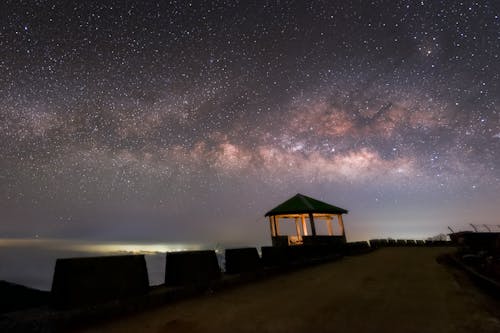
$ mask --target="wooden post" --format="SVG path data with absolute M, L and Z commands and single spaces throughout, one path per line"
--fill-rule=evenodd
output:
M 338 216 L 338 222 L 341 229 L 341 233 L 344 240 L 345 243 L 346 241 L 346 235 L 344 226 L 343 221 L 342 215 L 340 214 L 336 215 Z
M 308 236 L 308 232 L 307 225 L 305 219 L 305 215 L 301 215 L 302 222 L 303 234 L 304 236 Z
M 332 219 L 331 217 L 327 217 L 326 223 L 327 223 L 328 232 L 330 236 L 333 236 Z
M 270 227 L 271 231 L 271 236 L 274 237 L 275 235 L 275 231 L 274 224 L 272 218 L 272 216 L 269 216 Z
M 277 216 L 274 216 L 275 232 L 277 237 L 279 234 L 279 218 L 278 220 Z
M 301 236 L 300 229 L 298 221 L 298 218 L 295 218 L 296 231 L 298 239 L 301 240 Z
M 315 236 L 316 236 L 316 231 L 315 227 L 314 218 L 312 213 L 309 213 L 309 218 L 311 226 L 312 235 Z

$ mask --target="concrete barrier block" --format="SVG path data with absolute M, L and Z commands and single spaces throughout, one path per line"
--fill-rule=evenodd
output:
M 374 249 L 382 247 L 382 244 L 379 239 L 370 239 L 369 242 L 370 243 L 370 247 Z
M 372 239 L 368 242 L 370 243 L 370 247 L 374 249 L 376 248 L 380 248 L 389 246 L 388 239 Z
M 347 254 L 352 254 L 350 255 L 356 254 L 360 254 L 365 253 L 371 250 L 370 245 L 365 241 L 357 241 L 359 242 L 354 242 L 346 243 L 346 246 Z
M 225 270 L 227 274 L 235 274 L 249 272 L 256 272 L 262 270 L 262 264 L 256 248 L 237 248 L 233 249 L 225 249 Z
M 122 256 L 112 256 L 57 259 L 53 279 L 51 293 L 51 301 L 54 306 L 60 308 L 67 308 L 91 305 L 113 300 L 138 296 L 147 293 L 149 288 L 148 274 L 144 255 L 124 255 Z
M 261 247 L 262 255 L 262 262 L 265 267 L 284 266 L 290 263 L 292 259 L 288 255 L 287 247 L 280 247 L 265 246 Z
M 220 279 L 221 273 L 216 254 L 214 250 L 204 250 L 200 251 L 167 252 L 166 257 L 165 284 L 169 286 L 181 286 L 185 285 L 204 286 L 210 284 L 210 282 Z

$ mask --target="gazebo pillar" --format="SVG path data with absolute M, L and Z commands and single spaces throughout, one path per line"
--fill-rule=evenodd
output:
M 295 221 L 296 231 L 298 239 L 299 241 L 302 237 L 301 236 L 300 229 L 298 221 L 298 219 L 296 216 Z
M 327 226 L 328 232 L 330 236 L 333 236 L 332 219 L 332 217 L 330 216 L 328 217 L 327 218 Z
M 303 234 L 304 236 L 308 236 L 308 232 L 307 225 L 305 220 L 305 216 L 303 213 L 301 216 L 302 224 Z
M 341 233 L 345 243 L 346 240 L 346 237 L 345 230 L 343 222 L 342 214 L 338 214 L 337 217 L 338 215 L 338 222 L 341 229 Z
M 277 216 L 273 216 L 274 220 L 275 234 L 275 236 L 278 236 L 279 234 L 279 218 L 278 220 Z
M 269 216 L 269 220 L 271 232 L 271 236 L 273 237 L 276 236 L 275 227 L 274 228 L 273 217 L 271 216 Z
M 312 235 L 315 236 L 316 236 L 316 231 L 315 227 L 314 218 L 312 213 L 309 213 L 309 218 L 311 226 Z

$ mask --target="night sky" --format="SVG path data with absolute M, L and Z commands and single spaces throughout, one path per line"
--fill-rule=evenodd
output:
M 59 238 L 96 240 L 269 242 L 269 226 L 263 216 L 268 210 L 299 192 L 350 210 L 344 219 L 349 240 L 388 236 L 423 238 L 448 231 L 446 227 L 466 228 L 468 223 L 500 225 L 500 4 L 496 1 L 105 1 L 6 1 L 0 3 L 0 238 Z

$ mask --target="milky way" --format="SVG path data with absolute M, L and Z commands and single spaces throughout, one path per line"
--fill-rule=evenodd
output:
M 500 8 L 496 1 L 356 1 L 208 1 L 204 2 L 102 1 L 4 1 L 0 6 L 0 180 L 1 237 L 43 237 L 160 240 L 222 240 L 265 241 L 268 236 L 262 214 L 297 191 L 349 209 L 346 225 L 352 239 L 376 236 L 421 237 L 447 231 L 446 225 L 499 224 L 500 156 Z

